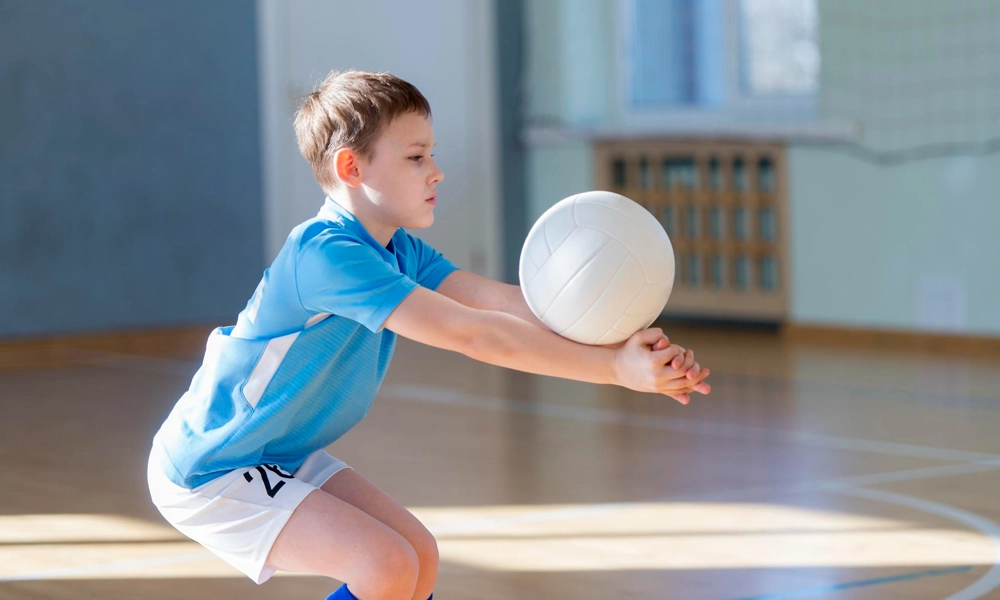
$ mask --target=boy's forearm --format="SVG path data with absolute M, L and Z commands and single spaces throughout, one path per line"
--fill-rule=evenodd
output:
M 613 384 L 618 381 L 614 369 L 615 350 L 575 343 L 552 332 L 539 322 L 535 325 L 519 315 L 493 311 L 482 311 L 475 338 L 467 354 L 474 359 L 504 367 L 527 372 L 600 384 Z
M 520 287 L 516 285 L 509 285 L 507 297 L 502 311 L 543 329 L 550 330 L 547 326 L 534 315 L 527 303 Z
M 490 311 L 499 311 L 518 318 L 541 328 L 548 329 L 531 311 L 526 302 L 520 286 L 504 283 L 464 271 L 456 271 L 440 284 L 437 290 L 441 294 L 470 307 Z

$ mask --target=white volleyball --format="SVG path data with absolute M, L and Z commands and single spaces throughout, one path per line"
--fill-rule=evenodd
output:
M 562 200 L 545 212 L 532 227 L 522 249 L 519 265 L 520 284 L 527 303 L 534 314 L 553 331 L 569 339 L 586 344 L 612 344 L 625 340 L 638 330 L 648 327 L 661 313 L 672 290 L 675 269 L 674 254 L 669 237 L 659 222 L 643 207 L 623 195 L 602 191 L 593 191 L 575 195 Z

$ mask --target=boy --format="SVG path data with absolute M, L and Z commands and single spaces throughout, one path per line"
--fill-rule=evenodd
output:
M 328 196 L 319 214 L 294 229 L 235 324 L 215 330 L 209 338 L 203 365 L 154 438 L 148 473 L 152 499 L 169 523 L 260 583 L 279 570 L 320 574 L 346 582 L 330 599 L 423 600 L 432 597 L 439 559 L 435 539 L 413 515 L 360 475 L 322 450 L 364 418 L 387 369 L 397 334 L 507 368 L 670 395 L 686 405 L 689 393 L 711 391 L 691 352 L 670 344 L 658 329 L 643 330 L 615 348 L 578 345 L 549 331 L 531 314 L 518 288 L 463 272 L 402 228 L 420 229 L 432 225 L 437 185 L 444 178 L 430 153 L 434 145 L 430 106 L 415 87 L 389 74 L 334 72 L 305 100 L 294 121 L 300 149 Z

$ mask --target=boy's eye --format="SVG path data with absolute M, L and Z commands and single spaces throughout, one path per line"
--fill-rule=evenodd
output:
M 422 155 L 417 155 L 409 157 L 409 159 L 415 162 L 419 162 L 423 157 Z

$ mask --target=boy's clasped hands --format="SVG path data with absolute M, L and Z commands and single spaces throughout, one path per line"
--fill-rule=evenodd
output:
M 622 344 L 612 347 L 616 349 L 614 369 L 619 384 L 630 389 L 643 392 L 659 393 L 670 397 L 685 405 L 690 402 L 690 394 L 696 392 L 705 395 L 710 394 L 711 386 L 704 381 L 710 373 L 709 369 L 701 367 L 695 360 L 693 351 L 671 343 L 660 328 L 652 328 L 639 331 Z

